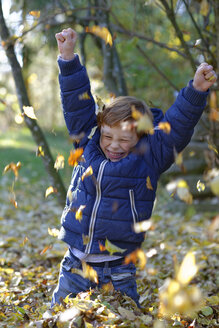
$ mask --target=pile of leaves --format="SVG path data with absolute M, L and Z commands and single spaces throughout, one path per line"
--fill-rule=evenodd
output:
M 2 176 L 0 183 L 1 220 L 0 263 L 0 300 L 1 304 L 0 313 L 0 327 L 142 327 L 162 328 L 167 327 L 219 327 L 218 319 L 219 307 L 219 277 L 218 250 L 219 246 L 217 204 L 217 198 L 213 198 L 209 202 L 216 205 L 215 210 L 210 210 L 203 213 L 198 212 L 199 203 L 186 204 L 172 198 L 163 189 L 159 191 L 158 202 L 153 215 L 147 227 L 146 238 L 140 253 L 133 260 L 138 264 L 137 279 L 141 309 L 137 308 L 134 301 L 114 290 L 110 285 L 102 290 L 92 290 L 82 293 L 72 299 L 68 297 L 62 300 L 62 304 L 50 309 L 51 295 L 57 283 L 60 262 L 67 248 L 65 244 L 57 240 L 60 216 L 62 209 L 57 203 L 55 192 L 45 194 L 48 186 L 47 182 L 39 180 L 34 182 L 34 193 L 30 177 L 20 175 L 16 185 L 12 184 L 12 171 Z M 20 168 L 20 164 L 7 169 L 17 172 Z M 144 262 L 141 258 L 144 253 Z

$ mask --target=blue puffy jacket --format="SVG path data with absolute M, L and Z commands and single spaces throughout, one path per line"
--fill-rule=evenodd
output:
M 171 130 L 170 135 L 156 128 L 153 135 L 146 135 L 140 139 L 133 152 L 126 157 L 117 162 L 112 162 L 105 157 L 99 145 L 100 132 L 98 128 L 90 140 L 89 135 L 92 129 L 96 125 L 95 104 L 90 89 L 90 85 L 86 70 L 80 63 L 78 55 L 71 62 L 58 60 L 60 71 L 59 79 L 61 90 L 61 96 L 65 121 L 70 134 L 75 135 L 86 133 L 79 145 L 84 148 L 84 161 L 80 163 L 74 168 L 65 206 L 61 220 L 62 225 L 59 238 L 63 240 L 69 245 L 89 254 L 100 254 L 99 243 L 104 245 L 106 238 L 119 247 L 127 250 L 122 254 L 118 252 L 114 255 L 125 255 L 140 247 L 144 239 L 144 233 L 134 233 L 133 224 L 150 218 L 154 202 L 158 179 L 161 173 L 168 169 L 174 161 L 174 148 L 178 153 L 187 145 L 191 138 L 195 126 L 199 119 L 206 104 L 206 99 L 208 92 L 199 92 L 193 88 L 191 83 L 185 88 L 181 90 L 175 102 L 167 111 L 164 116 L 159 109 L 151 109 L 155 119 L 155 126 L 160 120 L 171 123 Z M 75 212 L 82 205 L 84 205 L 82 220 L 76 220 Z M 82 175 L 90 165 L 93 170 L 93 175 L 81 180 Z M 146 177 L 150 177 L 152 188 L 147 188 Z

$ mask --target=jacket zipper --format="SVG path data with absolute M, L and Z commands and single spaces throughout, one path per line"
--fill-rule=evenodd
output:
M 89 238 L 89 242 L 86 247 L 85 252 L 86 253 L 90 253 L 90 251 L 93 239 L 94 232 L 94 228 L 95 224 L 97 211 L 100 203 L 101 197 L 101 182 L 103 174 L 104 168 L 108 160 L 103 160 L 100 165 L 98 174 L 97 178 L 96 191 L 96 197 L 92 212 L 91 217 L 89 228 L 89 235 L 88 233 Z
M 134 223 L 138 222 L 137 221 L 138 216 L 137 211 L 135 205 L 134 192 L 131 188 L 129 191 L 130 200 L 132 215 Z

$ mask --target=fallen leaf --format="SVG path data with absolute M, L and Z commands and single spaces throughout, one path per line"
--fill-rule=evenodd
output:
M 58 237 L 59 233 L 59 230 L 55 228 L 52 228 L 52 229 L 48 227 L 48 234 L 54 237 Z
M 87 262 L 82 261 L 82 267 L 84 278 L 86 278 L 98 284 L 98 275 L 96 271 L 97 270 L 95 270 L 89 265 L 85 263 Z
M 146 183 L 147 189 L 153 190 L 153 189 L 149 175 L 146 179 Z
M 111 243 L 107 238 L 105 242 L 105 246 L 106 250 L 111 254 L 109 255 L 112 255 L 117 252 L 122 253 L 126 251 L 126 249 L 123 249 L 117 246 L 112 243 Z
M 87 177 L 92 175 L 93 173 L 93 171 L 92 166 L 89 166 L 85 171 L 82 176 L 81 179 L 82 181 Z
M 169 122 L 160 122 L 158 125 L 159 129 L 162 130 L 167 134 L 169 134 L 171 131 L 171 126 Z
M 30 118 L 36 120 L 37 120 L 36 116 L 35 115 L 34 110 L 32 106 L 23 106 L 23 110 L 25 115 Z
M 39 18 L 40 16 L 40 11 L 30 11 L 29 14 L 34 17 Z
M 54 167 L 58 172 L 59 169 L 63 169 L 64 167 L 64 165 L 65 159 L 63 155 L 58 155 L 55 162 Z
M 36 155 L 37 157 L 44 156 L 43 146 L 42 148 L 42 146 L 38 146 L 37 150 L 36 151 Z
M 186 285 L 193 279 L 196 274 L 198 270 L 198 268 L 195 262 L 195 256 L 193 252 L 188 252 L 184 258 L 177 274 L 177 278 L 176 276 L 178 282 L 184 285 Z
M 16 164 L 13 162 L 12 162 L 6 166 L 5 167 L 3 171 L 3 175 L 4 174 L 10 170 L 13 171 L 14 174 L 16 178 L 17 178 L 19 174 L 18 172 L 21 167 L 21 162 L 17 162 Z
M 70 155 L 68 159 L 68 164 L 71 166 L 76 166 L 81 159 L 81 157 L 83 153 L 83 148 L 78 148 L 74 150 L 72 150 L 70 151 Z
M 47 198 L 50 194 L 55 193 L 57 193 L 57 189 L 52 186 L 51 186 L 47 188 L 45 194 L 45 198 Z
M 99 37 L 102 38 L 105 42 L 105 43 L 110 45 L 111 47 L 113 43 L 112 38 L 112 36 L 108 29 L 105 27 L 95 26 L 91 26 L 93 27 L 86 27 L 85 30 L 86 32 L 94 34 Z
M 80 206 L 76 212 L 75 216 L 76 220 L 78 220 L 80 223 L 82 219 L 82 213 L 83 209 L 87 206 L 85 205 L 80 205 Z

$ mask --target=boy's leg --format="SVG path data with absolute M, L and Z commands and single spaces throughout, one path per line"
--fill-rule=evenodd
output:
M 73 267 L 75 269 L 82 270 L 81 261 L 75 257 L 68 251 L 67 251 L 64 258 L 61 263 L 59 278 L 58 284 L 53 293 L 51 305 L 51 307 L 53 307 L 55 303 L 60 303 L 60 298 L 64 298 L 71 293 L 71 297 L 75 297 L 79 292 L 85 291 L 95 287 L 95 284 L 93 283 L 89 280 L 84 278 L 78 274 L 72 272 Z
M 139 297 L 140 297 L 137 291 L 136 276 L 135 278 L 136 273 L 136 269 L 134 264 L 129 264 L 127 265 L 123 265 L 111 268 L 111 279 L 115 290 L 119 290 L 122 294 L 125 294 L 130 297 L 134 300 L 138 307 L 140 307 L 139 301 Z

